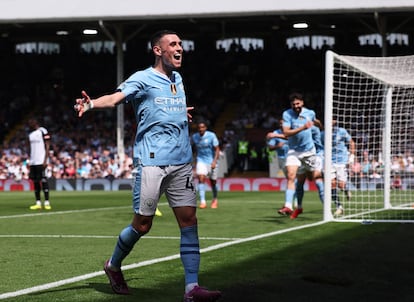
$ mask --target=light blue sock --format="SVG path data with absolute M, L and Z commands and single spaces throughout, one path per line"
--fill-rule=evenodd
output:
M 117 268 L 121 268 L 121 264 L 123 260 L 130 252 L 134 246 L 136 242 L 140 239 L 141 235 L 130 225 L 121 231 L 120 235 L 119 235 L 117 243 L 110 261 L 113 266 Z
M 205 201 L 205 185 L 204 183 L 200 183 L 198 184 L 198 188 L 200 199 L 201 201 Z
M 198 231 L 197 224 L 193 226 L 185 227 L 181 229 L 180 253 L 182 264 L 183 262 L 185 277 L 185 284 L 198 284 L 198 276 L 200 260 L 200 256 L 198 235 Z
M 285 193 L 285 206 L 290 208 L 291 210 L 293 207 L 293 201 L 296 193 L 295 190 L 289 189 L 287 189 Z
M 319 195 L 319 197 L 323 205 L 324 199 L 324 181 L 320 179 L 319 179 L 315 181 L 315 183 L 317 187 Z

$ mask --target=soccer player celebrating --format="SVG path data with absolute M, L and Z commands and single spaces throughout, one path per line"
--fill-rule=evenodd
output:
M 206 208 L 205 188 L 206 178 L 209 177 L 210 183 L 212 188 L 213 198 L 211 205 L 213 209 L 218 207 L 217 192 L 217 187 L 216 183 L 217 179 L 217 171 L 218 165 L 217 165 L 220 154 L 219 142 L 215 133 L 211 131 L 207 130 L 207 126 L 205 122 L 199 122 L 197 126 L 198 131 L 192 135 L 192 141 L 196 154 L 196 172 L 198 179 L 198 190 L 200 198 L 200 208 Z
M 334 201 L 336 208 L 334 215 L 338 216 L 343 214 L 344 210 L 338 195 L 337 188 L 345 192 L 348 199 L 350 198 L 350 193 L 346 188 L 348 176 L 347 165 L 353 163 L 355 155 L 355 144 L 351 136 L 345 128 L 338 126 L 336 119 L 332 119 L 332 169 L 331 173 L 332 200 Z
M 283 133 L 288 139 L 289 149 L 286 160 L 287 182 L 287 189 L 285 193 L 285 205 L 277 212 L 282 215 L 291 215 L 296 214 L 290 218 L 295 218 L 302 212 L 302 208 L 298 208 L 296 213 L 293 212 L 293 201 L 296 194 L 296 186 L 295 182 L 297 175 L 301 175 L 302 178 L 306 177 L 306 172 L 310 172 L 314 180 L 319 172 L 317 165 L 316 150 L 311 128 L 314 126 L 314 122 L 316 118 L 315 112 L 305 107 L 302 95 L 298 93 L 292 93 L 289 97 L 291 108 L 283 111 Z M 323 192 L 323 183 L 322 181 L 315 184 L 321 186 L 318 190 Z
M 288 141 L 286 137 L 283 133 L 282 126 L 283 128 L 283 119 L 279 118 L 279 128 L 273 131 L 274 132 L 269 132 L 266 136 L 267 141 L 267 145 L 270 151 L 276 150 L 278 160 L 278 164 L 279 168 L 283 171 L 284 176 L 287 177 L 286 164 L 286 158 L 289 148 Z
M 296 191 L 297 207 L 290 216 L 291 219 L 296 219 L 303 211 L 303 206 L 302 208 L 304 193 L 304 186 L 306 179 L 308 179 L 315 182 L 318 190 L 320 200 L 323 205 L 324 199 L 324 187 L 323 172 L 324 152 L 324 148 L 321 131 L 322 127 L 322 123 L 317 119 L 315 119 L 314 124 L 311 128 L 312 137 L 315 147 L 316 154 L 314 163 L 312 164 L 313 168 L 312 170 L 305 171 L 305 169 L 299 169 L 297 174 L 296 187 Z
M 176 70 L 181 67 L 183 52 L 182 41 L 174 31 L 164 30 L 155 33 L 151 39 L 151 45 L 155 60 L 154 65 L 133 74 L 119 86 L 116 92 L 92 99 L 82 90 L 82 97 L 76 100 L 75 109 L 80 117 L 89 109 L 114 107 L 121 102 L 131 103 L 136 115 L 137 129 L 133 151 L 134 165 L 137 171 L 133 192 L 133 207 L 134 213 L 131 224 L 121 231 L 111 258 L 105 262 L 104 269 L 114 292 L 118 294 L 130 294 L 121 269 L 121 264 L 142 236 L 150 231 L 160 197 L 164 192 L 179 225 L 181 235 L 180 246 L 181 261 L 184 267 L 185 287 L 184 302 L 215 301 L 221 297 L 220 291 L 210 291 L 198 284 L 200 253 L 196 211 L 197 206 L 196 195 L 193 182 L 192 164 L 192 154 L 188 123 L 189 117 L 186 99 L 182 77 Z

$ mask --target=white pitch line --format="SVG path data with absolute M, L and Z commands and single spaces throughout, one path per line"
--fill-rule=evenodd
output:
M 75 277 L 41 285 L 12 292 L 0 294 L 0 300 L 32 293 L 74 283 L 92 278 L 106 274 L 102 271 L 99 271 Z M 321 225 L 328 222 L 322 221 L 316 223 L 294 227 L 254 236 L 220 244 L 214 245 L 200 250 L 201 253 L 205 253 L 227 247 L 233 245 L 261 239 L 289 232 L 312 227 Z M 168 256 L 144 261 L 137 263 L 123 266 L 122 270 L 127 270 L 150 265 L 167 261 L 178 259 L 181 257 L 178 253 L 174 255 Z
M 104 235 L 46 235 L 48 234 L 40 235 L 27 234 L 13 235 L 1 235 L 0 233 L 0 238 L 77 238 L 84 239 L 82 238 L 89 239 L 109 239 L 118 238 L 118 236 Z M 180 240 L 180 237 L 176 236 L 150 236 L 146 235 L 141 238 L 144 239 L 159 239 L 176 240 Z M 209 240 L 226 241 L 230 241 L 239 240 L 242 238 L 208 237 L 199 237 L 200 240 Z
M 77 210 L 59 211 L 55 211 L 36 213 L 11 215 L 7 216 L 0 216 L 0 219 L 6 219 L 19 218 L 26 217 L 45 216 L 58 215 L 74 213 L 92 212 L 101 211 L 105 211 L 116 210 L 124 208 L 130 208 L 131 210 L 131 215 L 132 213 L 132 206 L 121 206 L 117 207 L 111 207 L 97 208 L 89 209 Z
M 39 212 L 24 214 L 20 214 L 4 216 L 0 216 L 0 219 L 8 219 L 17 218 L 28 217 L 43 216 L 58 215 L 76 213 L 90 212 L 103 211 L 107 211 L 116 210 L 120 209 L 127 208 L 131 209 L 131 214 L 133 213 L 132 206 L 133 205 L 130 206 L 106 207 L 101 208 L 97 208 L 78 210 L 57 211 Z M 165 202 L 157 204 L 160 206 L 163 205 L 167 205 L 169 204 Z

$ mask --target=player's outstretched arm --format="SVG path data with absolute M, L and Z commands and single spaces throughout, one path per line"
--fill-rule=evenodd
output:
M 266 136 L 266 139 L 278 138 L 283 139 L 287 139 L 287 137 L 283 134 L 281 134 L 273 132 L 268 132 Z
M 121 92 L 116 92 L 112 94 L 102 96 L 96 99 L 91 99 L 88 94 L 84 91 L 81 92 L 82 97 L 75 100 L 74 110 L 78 112 L 78 116 L 81 117 L 85 112 L 94 108 L 103 108 L 114 107 L 124 99 L 125 95 Z

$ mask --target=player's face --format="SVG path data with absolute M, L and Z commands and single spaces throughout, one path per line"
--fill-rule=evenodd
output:
M 160 53 L 162 62 L 164 66 L 174 70 L 180 68 L 182 63 L 182 56 L 183 52 L 182 43 L 181 39 L 175 34 L 169 34 L 164 36 L 160 39 L 158 47 L 160 48 Z
M 206 132 L 207 128 L 205 124 L 202 123 L 198 125 L 198 131 L 201 136 Z
M 294 111 L 298 114 L 300 113 L 304 105 L 304 104 L 303 100 L 298 99 L 294 99 L 291 103 L 291 106 Z
M 32 130 L 36 130 L 37 126 L 37 124 L 35 120 L 31 119 L 30 119 L 28 123 L 30 129 Z

